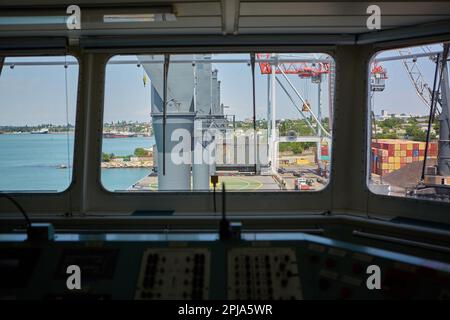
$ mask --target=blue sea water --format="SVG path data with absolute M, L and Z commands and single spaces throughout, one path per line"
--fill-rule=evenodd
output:
M 18 134 L 14 135 L 6 134 L 0 134 L 0 191 L 26 191 L 59 192 L 63 191 L 70 185 L 72 178 L 73 146 L 73 135 L 59 134 Z M 125 190 L 134 183 L 148 174 L 151 170 L 140 168 L 130 169 L 102 169 L 101 180 L 104 187 L 108 190 Z M 103 139 L 103 152 L 119 155 L 129 155 L 134 153 L 135 148 L 139 147 L 150 148 L 154 143 L 154 137 L 137 137 L 131 138 Z M 61 169 L 61 164 L 68 167 Z

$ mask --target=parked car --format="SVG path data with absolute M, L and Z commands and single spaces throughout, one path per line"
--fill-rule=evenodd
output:
M 294 184 L 295 190 L 309 190 L 310 188 L 311 187 L 307 184 L 307 180 L 304 178 L 297 178 L 299 179 L 295 179 L 295 183 Z
M 286 173 L 286 169 L 282 168 L 278 168 L 277 172 L 281 174 L 282 174 Z

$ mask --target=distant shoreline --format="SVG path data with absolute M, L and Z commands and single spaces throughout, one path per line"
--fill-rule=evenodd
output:
M 61 134 L 74 133 L 74 131 L 57 132 L 39 133 L 32 133 L 31 131 L 29 132 L 0 132 L 0 135 L 26 135 L 30 134 L 37 135 L 54 134 Z
M 132 168 L 153 168 L 153 161 L 112 161 L 108 162 L 101 162 L 101 168 L 104 169 L 111 169 Z
M 29 132 L 0 132 L 0 135 L 32 135 L 30 134 L 37 135 L 56 134 L 65 134 L 69 133 L 73 135 L 74 131 L 64 131 L 58 132 L 38 133 L 32 133 L 31 131 Z M 108 137 L 104 137 L 102 138 L 108 139 L 125 138 L 129 139 L 130 138 L 150 138 L 154 137 L 153 135 L 149 135 L 139 134 L 139 132 L 136 136 L 130 137 L 125 137 L 127 136 L 121 137 L 114 137 L 112 138 Z

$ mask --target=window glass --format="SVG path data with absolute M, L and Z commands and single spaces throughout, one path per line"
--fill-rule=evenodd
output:
M 371 141 L 369 151 L 369 171 L 368 184 L 370 189 L 378 194 L 434 200 L 449 201 L 450 189 L 450 158 L 449 115 L 450 115 L 448 61 L 444 44 L 434 44 L 386 51 L 378 54 L 372 59 L 370 67 L 369 105 L 370 109 L 370 130 Z
M 76 58 L 69 56 L 47 57 L 0 57 L 0 190 L 16 192 L 38 191 L 47 192 L 61 192 L 68 188 L 72 180 L 73 147 L 78 73 L 78 64 Z
M 216 175 L 218 190 L 224 182 L 228 190 L 241 191 L 281 191 L 286 190 L 315 191 L 323 189 L 327 183 L 330 170 L 331 136 L 330 114 L 332 114 L 334 62 L 330 56 L 323 54 L 257 54 L 253 56 L 248 54 L 195 54 L 116 56 L 107 63 L 106 76 L 102 160 L 102 184 L 109 191 L 207 191 L 213 188 Z

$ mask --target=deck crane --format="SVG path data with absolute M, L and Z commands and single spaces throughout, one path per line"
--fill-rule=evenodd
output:
M 431 103 L 432 97 L 432 90 L 426 81 L 419 66 L 415 57 L 411 58 L 406 58 L 407 57 L 415 56 L 414 55 L 409 47 L 397 50 L 400 56 L 405 57 L 402 61 L 409 78 L 415 89 L 418 96 L 423 103 L 429 108 Z M 420 47 L 425 53 L 429 53 L 432 60 L 433 56 L 429 47 L 427 46 Z M 440 110 L 437 105 L 435 110 L 438 115 L 440 114 Z M 440 102 L 438 98 L 438 103 L 440 106 Z

